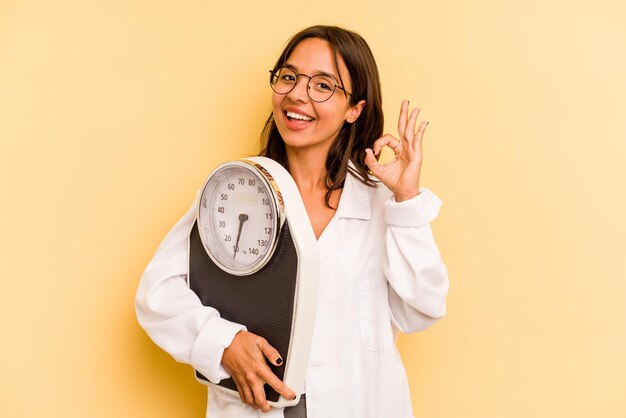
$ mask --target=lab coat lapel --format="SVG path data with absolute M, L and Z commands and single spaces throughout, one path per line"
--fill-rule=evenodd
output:
M 337 210 L 334 216 L 320 237 L 319 241 L 320 257 L 321 262 L 342 249 L 345 242 L 349 241 L 352 235 L 350 232 L 350 225 L 347 221 L 351 219 L 360 219 L 369 220 L 371 217 L 371 202 L 370 188 L 359 181 L 348 171 Z

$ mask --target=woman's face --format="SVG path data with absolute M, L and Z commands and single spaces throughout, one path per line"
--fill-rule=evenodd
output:
M 337 89 L 330 99 L 320 103 L 312 101 L 307 93 L 308 77 L 299 77 L 297 84 L 292 91 L 285 95 L 280 95 L 274 92 L 272 97 L 273 115 L 278 130 L 286 145 L 287 149 L 292 148 L 306 149 L 316 148 L 327 153 L 332 141 L 336 138 L 345 120 L 351 123 L 356 120 L 363 106 L 363 101 L 355 106 L 350 106 L 348 98 L 341 89 Z M 296 73 L 312 76 L 319 73 L 327 73 L 334 77 L 337 85 L 341 85 L 339 75 L 336 70 L 332 50 L 327 41 L 317 38 L 307 38 L 299 43 L 287 59 L 285 64 L 293 67 Z M 345 90 L 351 91 L 351 83 L 349 74 L 340 55 L 337 64 Z

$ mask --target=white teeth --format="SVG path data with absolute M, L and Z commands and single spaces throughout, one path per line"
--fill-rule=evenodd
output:
M 301 120 L 306 121 L 312 121 L 313 119 L 309 117 L 292 112 L 289 112 L 289 110 L 286 114 L 289 118 Z

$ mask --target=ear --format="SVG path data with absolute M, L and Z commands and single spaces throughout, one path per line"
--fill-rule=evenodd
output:
M 365 100 L 361 100 L 354 106 L 349 108 L 347 112 L 345 120 L 349 123 L 353 123 L 357 120 L 366 104 Z

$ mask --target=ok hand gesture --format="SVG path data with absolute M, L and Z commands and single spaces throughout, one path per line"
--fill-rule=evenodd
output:
M 417 117 L 420 111 L 417 107 L 408 115 L 409 103 L 406 99 L 402 104 L 398 123 L 399 139 L 387 134 L 375 141 L 371 149 L 366 149 L 365 162 L 373 175 L 377 178 L 394 193 L 395 199 L 399 202 L 413 198 L 419 194 L 419 182 L 422 159 L 422 139 L 428 122 L 421 122 L 416 133 L 415 128 Z M 394 150 L 395 158 L 386 164 L 380 164 L 374 156 L 379 155 L 383 145 Z

